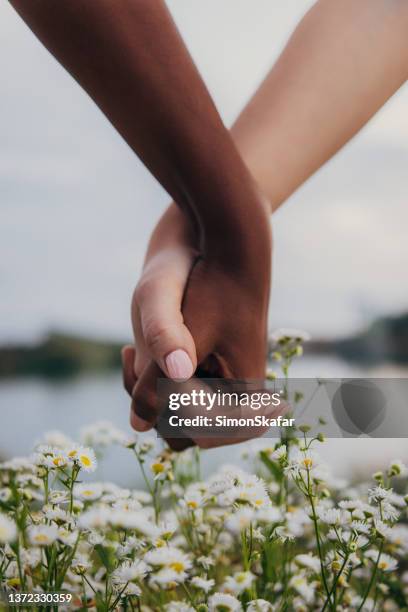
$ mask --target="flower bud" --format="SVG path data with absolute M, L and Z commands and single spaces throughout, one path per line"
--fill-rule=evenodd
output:
M 278 377 L 277 376 L 276 372 L 272 371 L 268 371 L 266 376 L 267 380 L 274 380 Z

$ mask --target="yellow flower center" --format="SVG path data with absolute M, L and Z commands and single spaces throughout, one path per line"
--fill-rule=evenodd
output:
M 313 463 L 312 459 L 308 458 L 304 458 L 303 462 L 306 468 L 308 468 L 312 467 Z
M 35 539 L 36 542 L 40 544 L 49 542 L 48 541 L 48 537 L 44 534 L 37 534 L 34 539 Z
M 152 471 L 156 474 L 162 473 L 164 470 L 164 465 L 161 463 L 156 463 L 152 465 Z
M 169 567 L 175 571 L 175 572 L 180 573 L 184 570 L 184 565 L 182 562 L 178 562 L 176 561 L 172 563 L 171 563 Z
M 346 578 L 342 575 L 340 575 L 338 579 L 338 583 L 340 587 L 344 586 L 348 586 L 347 583 Z
M 193 501 L 189 501 L 188 503 L 187 501 L 187 504 L 189 508 L 196 509 L 198 506 L 197 502 Z
M 91 460 L 88 456 L 84 455 L 81 455 L 80 458 L 81 463 L 86 467 L 90 467 L 92 464 Z

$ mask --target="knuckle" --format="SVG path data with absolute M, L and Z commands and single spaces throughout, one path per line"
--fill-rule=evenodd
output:
M 167 325 L 156 319 L 152 319 L 144 322 L 143 330 L 145 343 L 149 351 L 153 352 L 159 348 L 163 347 L 163 345 L 168 343 L 171 336 L 172 331 L 175 326 L 173 325 Z
M 157 414 L 156 399 L 155 394 L 145 389 L 133 393 L 132 408 L 135 414 L 147 422 L 153 424 L 157 419 Z
M 140 306 L 144 303 L 151 291 L 151 280 L 143 276 L 138 282 L 134 290 L 133 295 L 132 301 Z

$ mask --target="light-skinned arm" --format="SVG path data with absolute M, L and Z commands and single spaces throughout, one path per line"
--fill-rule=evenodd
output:
M 239 151 L 261 190 L 265 195 L 273 212 L 307 179 L 359 131 L 408 78 L 408 3 L 404 0 L 341 0 L 319 0 L 307 13 L 290 38 L 283 52 L 230 131 Z M 181 305 L 188 274 L 195 256 L 197 245 L 180 211 L 172 204 L 158 224 L 152 236 L 146 257 L 145 267 L 133 300 L 132 317 L 135 331 L 136 351 L 130 345 L 123 350 L 124 369 L 127 389 L 131 391 L 136 379 L 152 356 L 157 358 L 163 349 L 158 342 L 151 351 L 150 333 L 162 329 L 168 347 L 182 322 Z M 142 325 L 148 312 L 149 327 Z M 135 426 L 144 426 L 135 419 Z

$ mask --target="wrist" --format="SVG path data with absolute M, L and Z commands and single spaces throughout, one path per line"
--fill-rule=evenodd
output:
M 240 187 L 235 194 L 230 191 L 226 193 L 223 202 L 226 208 L 219 210 L 215 209 L 213 219 L 202 224 L 200 234 L 200 249 L 206 260 L 216 262 L 233 270 L 257 270 L 262 274 L 261 266 L 269 275 L 269 263 L 272 247 L 272 237 L 270 221 L 270 205 L 268 201 L 251 179 L 245 184 L 241 183 Z

